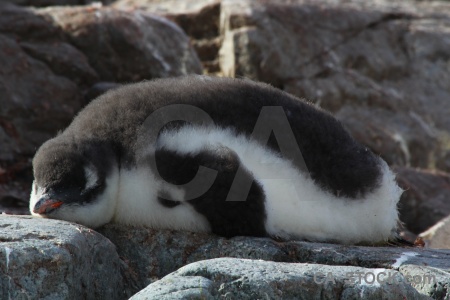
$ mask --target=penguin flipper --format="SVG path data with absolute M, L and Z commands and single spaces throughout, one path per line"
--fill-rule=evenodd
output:
M 236 172 L 239 166 L 239 157 L 234 151 L 227 147 L 220 145 L 206 147 L 199 152 L 194 154 L 179 153 L 179 151 L 163 148 L 156 150 L 155 154 L 156 166 L 160 177 L 166 182 L 175 185 L 181 185 L 188 184 L 196 175 L 200 166 L 212 169 L 218 172 Z M 174 201 L 168 191 L 162 190 L 158 194 L 158 202 L 162 205 L 168 208 L 172 208 L 181 204 L 181 201 Z
M 214 182 L 206 192 L 198 197 L 185 201 L 198 212 L 206 217 L 210 224 L 212 232 L 221 236 L 230 237 L 239 235 L 258 236 L 267 236 L 264 224 L 266 217 L 264 204 L 265 198 L 262 188 L 259 183 L 254 180 L 253 176 L 241 163 L 239 156 L 230 148 L 218 144 L 205 147 L 195 153 L 181 153 L 175 150 L 160 149 L 155 152 L 158 170 L 161 177 L 168 182 L 177 185 L 185 184 L 194 178 L 201 166 L 217 171 Z M 241 201 L 231 201 L 227 198 L 237 174 L 239 169 L 242 174 L 251 185 L 247 196 Z M 173 203 L 164 200 L 163 204 L 177 206 Z
M 176 185 L 180 185 L 189 183 L 194 178 L 198 171 L 200 165 L 220 172 L 236 172 L 239 166 L 240 162 L 238 155 L 230 148 L 220 145 L 206 147 L 197 153 L 181 153 L 178 151 L 164 148 L 158 149 L 155 152 L 156 165 L 160 176 L 167 182 Z

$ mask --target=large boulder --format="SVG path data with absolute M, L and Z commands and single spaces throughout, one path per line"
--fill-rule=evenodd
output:
M 96 80 L 96 73 L 89 65 L 84 55 L 67 41 L 63 32 L 32 11 L 11 5 L 0 4 L 0 62 L 2 69 L 0 76 L 0 142 L 2 146 L 0 150 L 0 162 L 9 162 L 18 161 L 22 157 L 30 157 L 41 143 L 55 134 L 60 129 L 67 125 L 75 114 L 82 106 L 82 96 L 77 84 L 90 85 Z
M 426 295 L 420 294 L 399 272 L 382 268 L 376 269 L 371 269 L 348 266 L 329 266 L 316 264 L 278 263 L 259 260 L 220 258 L 190 264 L 154 283 L 130 298 L 130 300 L 171 299 L 295 299 L 413 299 L 430 299 Z
M 126 299 L 127 296 L 124 291 L 125 282 L 121 272 L 123 267 L 114 245 L 107 239 L 96 232 L 79 225 L 61 221 L 40 219 L 27 217 L 13 217 L 0 215 L 0 299 Z
M 119 0 L 112 3 L 111 6 L 120 9 L 128 11 L 133 11 L 137 9 L 149 12 L 163 16 L 177 23 L 186 33 L 191 38 L 192 44 L 196 51 L 202 63 L 205 73 L 212 74 L 220 74 L 220 69 L 218 55 L 221 42 L 221 38 L 219 32 L 219 23 L 221 0 L 186 0 L 182 1 L 174 0 L 165 0 L 161 1 L 149 0 Z
M 136 81 L 160 77 L 178 76 L 191 73 L 201 73 L 201 64 L 189 43 L 189 39 L 181 29 L 175 24 L 166 19 L 140 11 L 132 12 L 127 12 L 97 5 L 90 6 L 45 8 L 35 11 L 40 15 L 44 16 L 66 33 L 71 43 L 79 49 L 87 56 L 90 63 L 97 72 L 102 80 L 124 82 Z

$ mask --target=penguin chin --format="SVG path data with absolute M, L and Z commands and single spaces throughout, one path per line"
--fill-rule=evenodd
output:
M 98 203 L 98 198 L 94 203 L 84 204 L 80 204 L 76 203 L 72 204 L 63 203 L 60 207 L 47 209 L 39 207 L 31 212 L 33 216 L 50 219 L 54 219 L 77 223 L 94 229 L 106 224 L 111 221 L 113 215 L 108 215 L 103 206 L 102 203 Z
M 97 228 L 109 222 L 110 218 L 104 214 L 97 213 L 98 209 L 95 204 L 89 205 L 81 205 L 76 204 L 72 205 L 67 205 L 55 210 L 51 213 L 44 216 L 52 219 L 58 219 L 76 223 L 92 228 Z

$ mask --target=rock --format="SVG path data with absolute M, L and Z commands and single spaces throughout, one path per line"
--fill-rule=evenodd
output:
M 122 265 L 114 246 L 110 241 L 94 231 L 79 225 L 62 221 L 25 217 L 0 215 L 0 261 L 0 299 L 125 299 L 129 295 L 124 294 L 124 281 L 121 271 Z
M 152 0 L 118 0 L 113 3 L 112 6 L 119 9 L 130 11 L 138 9 L 163 16 L 177 23 L 186 33 L 191 38 L 193 46 L 202 62 L 205 73 L 214 74 L 220 73 L 220 69 L 218 55 L 221 42 L 219 31 L 219 23 L 221 0 L 187 0 L 183 1 L 171 0 L 156 1 Z
M 257 292 L 259 285 L 263 284 L 262 290 L 275 294 L 294 295 L 300 291 L 294 287 L 305 279 L 303 287 L 322 290 L 324 294 L 342 293 L 342 297 L 357 297 L 351 291 L 350 286 L 359 294 L 374 297 L 380 293 L 394 293 L 394 289 L 383 284 L 372 287 L 344 282 L 346 272 L 354 272 L 362 270 L 369 272 L 379 272 L 386 269 L 397 277 L 422 274 L 436 278 L 432 285 L 423 284 L 414 286 L 420 293 L 440 299 L 450 296 L 449 286 L 450 282 L 450 250 L 427 250 L 419 248 L 372 247 L 351 246 L 295 241 L 281 242 L 266 238 L 238 237 L 227 239 L 212 235 L 177 231 L 157 230 L 110 224 L 98 230 L 103 236 L 94 231 L 70 222 L 21 216 L 0 216 L 0 253 L 0 283 L 0 294 L 2 299 L 26 297 L 36 299 L 60 297 L 66 299 L 126 299 L 154 282 L 161 295 L 165 293 L 175 297 L 208 293 L 215 297 L 217 293 L 233 292 L 236 283 L 241 282 L 249 293 Z M 330 285 L 326 283 L 320 287 L 304 274 L 315 270 L 326 274 L 330 271 L 336 279 L 336 284 Z M 402 283 L 396 287 L 399 295 L 407 295 L 408 299 L 417 297 L 417 293 Z M 176 282 L 184 286 L 186 291 L 174 294 L 179 285 L 169 286 L 167 279 L 178 275 Z M 233 260 L 212 260 L 210 269 L 208 260 L 222 257 L 237 258 Z M 181 269 L 160 282 L 156 281 L 178 269 Z M 277 281 L 282 278 L 287 275 L 287 282 Z M 198 263 L 182 268 L 188 263 Z M 242 278 L 233 283 L 232 278 Z M 256 261 L 261 259 L 269 262 Z
M 201 276 L 182 276 L 170 275 L 160 280 L 156 281 L 130 298 L 129 300 L 140 300 L 163 299 L 203 299 L 208 300 L 217 299 L 212 296 L 214 288 L 214 283 L 210 280 Z
M 217 36 L 219 31 L 220 0 L 187 0 L 183 1 L 173 0 L 164 0 L 160 1 L 148 0 L 117 0 L 110 6 L 124 10 L 130 10 L 139 9 L 156 14 L 165 16 L 173 20 L 183 28 L 188 35 L 197 39 L 200 39 Z
M 405 190 L 401 197 L 399 204 L 400 220 L 406 224 L 407 229 L 418 234 L 424 231 L 438 222 L 450 214 L 450 203 L 448 200 L 450 197 L 450 175 L 442 172 L 430 171 L 401 167 L 395 167 L 393 172 L 397 173 L 397 181 L 400 187 Z
M 0 4 L 0 64 L 2 65 L 0 95 L 0 130 L 3 144 L 9 145 L 6 149 L 0 150 L 0 161 L 9 162 L 16 160 L 19 156 L 30 157 L 42 142 L 56 134 L 57 130 L 67 125 L 75 113 L 81 108 L 81 94 L 77 87 L 77 83 L 68 78 L 91 78 L 95 77 L 95 72 L 83 63 L 83 54 L 65 41 L 62 31 L 55 28 L 41 17 L 34 14 L 29 10 L 9 5 Z M 66 77 L 60 76 L 63 69 L 68 70 L 75 69 L 74 73 L 66 72 Z M 55 70 L 48 62 L 55 61 Z M 79 63 L 79 68 L 73 67 Z M 88 80 L 87 84 L 93 83 Z
M 406 277 L 410 278 L 410 284 L 420 293 L 425 295 L 429 295 L 433 299 L 448 299 L 449 295 L 449 286 L 450 284 L 448 272 L 442 271 L 435 272 L 429 268 L 425 266 L 415 266 L 406 264 L 400 267 L 400 272 Z M 424 283 L 430 279 L 429 283 Z
M 335 115 L 356 140 L 366 145 L 375 153 L 381 156 L 389 165 L 412 166 L 419 167 L 425 169 L 435 167 L 432 163 L 434 157 L 439 156 L 439 142 L 438 138 L 424 121 L 416 114 L 412 112 L 396 112 L 378 108 L 371 108 L 351 106 L 343 106 Z
M 130 298 L 134 300 L 155 299 L 311 299 L 402 299 L 429 299 L 429 297 L 419 294 L 399 272 L 383 268 L 373 269 L 345 266 L 329 266 L 317 264 L 279 263 L 257 260 L 225 258 L 219 258 L 190 264 L 154 283 Z
M 54 25 L 62 29 L 68 36 L 71 43 L 79 49 L 87 56 L 90 63 L 103 81 L 122 82 L 145 80 L 160 77 L 178 76 L 191 73 L 201 73 L 201 65 L 195 53 L 189 44 L 189 40 L 182 30 L 175 24 L 166 19 L 140 11 L 127 12 L 97 5 L 91 6 L 67 7 L 53 7 L 36 10 L 37 13 L 52 21 Z
M 423 239 L 425 243 L 426 247 L 437 249 L 450 249 L 450 215 L 440 221 L 432 227 L 427 230 L 419 235 Z
M 58 130 L 68 125 L 72 118 L 82 105 L 82 95 L 78 85 L 89 85 L 96 80 L 96 73 L 88 64 L 83 54 L 67 42 L 62 31 L 57 29 L 44 19 L 36 15 L 30 10 L 3 3 L 0 6 L 0 62 L 2 70 L 0 75 L 0 206 L 2 211 L 17 212 L 15 204 L 28 201 L 32 178 L 30 164 L 30 160 L 39 145 L 56 134 Z M 13 207 L 9 206 L 4 202 L 14 203 Z
M 276 262 L 303 263 L 309 263 L 333 266 L 349 266 L 373 269 L 389 269 L 402 271 L 401 266 L 410 265 L 412 269 L 419 267 L 440 280 L 434 285 L 423 287 L 427 295 L 445 292 L 446 297 L 450 296 L 450 277 L 448 273 L 450 269 L 450 250 L 425 250 L 421 248 L 376 247 L 351 246 L 305 242 L 299 241 L 279 242 L 266 238 L 238 237 L 227 239 L 212 235 L 178 231 L 158 230 L 143 228 L 134 228 L 110 224 L 98 230 L 116 245 L 119 256 L 127 262 L 134 277 L 134 283 L 137 290 L 142 289 L 156 280 L 190 263 L 216 258 L 225 257 L 248 259 L 259 259 Z M 205 291 L 215 288 L 210 277 L 204 277 L 208 279 L 182 279 L 188 289 L 195 281 L 205 287 Z M 193 295 L 199 291 L 193 288 Z M 163 284 L 157 284 L 158 288 Z
M 102 1 L 94 0 L 2 0 L 3 2 L 7 2 L 18 5 L 27 6 L 43 7 L 47 6 L 58 5 L 79 5 L 91 3 L 96 2 L 101 2 L 105 4 L 113 2 L 115 0 L 100 0 Z
M 371 1 L 314 1 L 310 0 L 281 2 L 223 0 L 221 7 L 221 29 L 223 41 L 220 53 L 221 68 L 225 76 L 242 76 L 270 83 L 289 92 L 308 99 L 324 108 L 347 118 L 347 125 L 358 126 L 372 113 L 369 121 L 376 124 L 373 129 L 368 123 L 362 128 L 353 130 L 363 142 L 392 162 L 406 166 L 435 168 L 446 164 L 446 154 L 449 150 L 450 122 L 448 115 L 450 108 L 450 73 L 448 67 L 449 57 L 446 50 L 450 47 L 450 3 L 438 3 Z M 379 137 L 380 146 L 362 133 L 365 128 Z M 405 157 L 404 145 L 409 151 L 410 157 Z M 391 115 L 396 117 L 386 122 Z
M 12 161 L 21 156 L 29 157 L 34 154 L 36 147 L 46 140 L 55 135 L 58 129 L 68 125 L 75 112 L 79 110 L 81 103 L 81 95 L 75 84 L 66 78 L 55 75 L 45 64 L 26 55 L 19 44 L 14 39 L 1 35 L 0 40 L 0 61 L 5 75 L 1 77 L 2 83 L 0 95 L 0 122 L 3 133 L 4 143 L 10 147 L 1 152 L 0 161 Z
M 2 168 L 0 166 L 0 213 L 25 215 L 23 214 L 29 214 L 28 204 L 28 200 L 30 192 L 30 183 L 33 179 L 33 175 L 29 166 L 30 162 L 27 160 L 23 160 L 14 164 L 10 164 L 6 167 Z
M 120 87 L 120 84 L 109 82 L 100 82 L 95 84 L 85 92 L 84 97 L 85 102 L 86 104 L 109 90 Z

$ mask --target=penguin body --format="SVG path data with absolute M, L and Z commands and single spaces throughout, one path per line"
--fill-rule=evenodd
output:
M 288 94 L 267 85 L 246 80 L 200 76 L 188 76 L 179 78 L 163 79 L 128 85 L 108 92 L 90 103 L 63 133 L 45 143 L 38 151 L 33 161 L 35 179 L 29 208 L 34 215 L 77 222 L 93 228 L 112 222 L 161 228 L 215 233 L 227 237 L 242 235 L 350 243 L 384 241 L 392 237 L 398 221 L 397 205 L 401 192 L 392 173 L 384 161 L 356 142 L 330 114 Z M 160 130 L 151 124 L 163 124 Z M 156 135 L 147 131 L 157 130 Z

